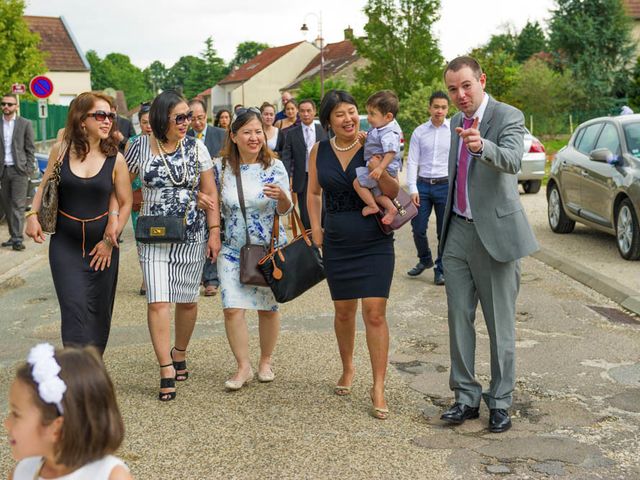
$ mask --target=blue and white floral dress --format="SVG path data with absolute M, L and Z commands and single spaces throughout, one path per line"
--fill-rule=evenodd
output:
M 144 134 L 134 141 L 125 155 L 129 171 L 139 175 L 142 182 L 143 202 L 140 215 L 182 216 L 186 214 L 186 242 L 179 243 L 140 244 L 139 256 L 147 289 L 147 302 L 193 303 L 198 299 L 200 282 L 205 261 L 208 233 L 205 212 L 197 208 L 197 194 L 199 190 L 200 173 L 213 168 L 211 158 L 204 143 L 194 138 L 186 137 L 183 141 L 184 147 L 169 155 L 164 155 L 166 166 L 161 156 L 152 154 L 150 146 L 150 137 Z M 187 170 L 184 174 L 183 150 L 186 157 Z M 177 186 L 172 180 L 178 180 Z M 196 159 L 199 164 L 196 170 Z M 167 166 L 171 171 L 170 177 Z
M 235 175 L 227 162 L 222 173 L 222 158 L 215 158 L 214 167 L 222 204 L 222 215 L 225 223 L 224 238 L 221 251 L 217 261 L 223 308 L 235 308 L 255 310 L 278 311 L 278 305 L 269 287 L 260 287 L 241 284 L 239 280 L 239 251 L 246 242 L 245 223 L 240 206 Z M 277 184 L 290 198 L 288 175 L 282 161 L 273 158 L 271 165 L 265 170 L 261 164 L 242 164 L 240 168 L 249 235 L 251 244 L 262 244 L 268 247 L 270 243 L 277 201 L 266 196 L 262 190 L 266 184 Z M 280 224 L 278 246 L 287 243 L 285 228 Z M 282 212 L 281 216 L 288 214 L 291 209 L 286 212 Z

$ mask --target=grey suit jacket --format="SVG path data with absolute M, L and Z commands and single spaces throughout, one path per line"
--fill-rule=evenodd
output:
M 477 232 L 484 246 L 493 259 L 500 262 L 508 262 L 528 255 L 538 249 L 538 245 L 521 203 L 518 189 L 517 174 L 520 169 L 523 152 L 524 118 L 522 112 L 511 106 L 497 101 L 490 97 L 479 128 L 484 144 L 481 156 L 471 157 L 468 176 L 468 192 L 471 211 Z M 463 114 L 459 112 L 452 119 L 450 123 L 452 133 L 449 160 L 449 190 L 439 249 L 443 250 L 447 240 L 448 226 L 452 216 L 453 200 L 457 170 L 458 149 L 460 138 L 454 128 L 462 126 Z
M 224 146 L 226 135 L 226 130 L 218 127 L 207 125 L 205 131 L 205 135 L 204 142 L 212 158 L 220 157 L 220 152 Z M 187 135 L 194 137 L 196 136 L 195 131 L 191 129 L 187 131 Z
M 294 192 L 299 193 L 303 191 L 306 186 L 306 145 L 301 125 L 289 129 L 285 134 L 284 146 L 282 152 L 282 161 L 292 181 L 292 188 Z M 320 125 L 315 124 L 316 142 L 327 139 L 327 135 Z
M 23 175 L 30 175 L 33 171 L 35 167 L 35 153 L 34 132 L 30 121 L 17 115 L 16 117 L 11 146 L 15 169 Z M 1 119 L 0 124 L 0 178 L 3 174 L 5 165 L 4 130 Z

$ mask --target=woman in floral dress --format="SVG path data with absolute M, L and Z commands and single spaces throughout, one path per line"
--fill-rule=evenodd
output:
M 288 190 L 289 180 L 284 166 L 266 146 L 261 117 L 259 109 L 240 109 L 228 133 L 227 149 L 221 158 L 215 160 L 214 166 L 219 184 L 222 214 L 225 220 L 224 239 L 218 262 L 226 330 L 229 343 L 237 362 L 237 371 L 224 385 L 229 390 L 238 390 L 254 377 L 253 370 L 249 359 L 248 332 L 245 316 L 245 310 L 258 310 L 261 353 L 258 368 L 258 380 L 265 382 L 273 381 L 274 375 L 271 366 L 271 357 L 276 344 L 280 326 L 280 317 L 277 303 L 270 288 L 241 284 L 239 278 L 239 253 L 246 240 L 245 225 L 247 225 L 251 244 L 269 245 L 275 213 L 281 216 L 287 215 L 293 207 Z M 247 222 L 245 222 L 240 205 L 235 175 L 241 175 Z M 286 243 L 286 233 L 281 225 L 279 235 L 279 244 Z

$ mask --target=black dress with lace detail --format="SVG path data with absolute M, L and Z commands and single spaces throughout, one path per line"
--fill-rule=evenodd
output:
M 373 297 L 381 297 L 388 298 L 394 269 L 394 255 L 393 236 L 383 234 L 373 216 L 363 217 L 361 212 L 364 204 L 353 188 L 353 182 L 356 176 L 356 168 L 365 165 L 362 147 L 355 153 L 345 170 L 327 140 L 319 142 L 316 164 L 319 183 L 323 190 L 325 209 L 323 251 L 324 264 L 331 295 L 333 300 L 343 300 Z

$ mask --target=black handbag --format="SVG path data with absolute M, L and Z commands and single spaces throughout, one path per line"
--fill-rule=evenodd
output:
M 241 174 L 240 169 L 236 176 L 236 182 L 239 201 L 241 210 L 245 223 L 245 245 L 241 246 L 239 259 L 240 265 L 240 283 L 248 285 L 266 287 L 268 284 L 258 266 L 258 262 L 264 257 L 267 252 L 266 246 L 259 244 L 251 244 L 248 229 L 246 210 L 242 185 Z
M 277 302 L 284 303 L 296 298 L 326 278 L 322 259 L 319 249 L 313 243 L 311 237 L 311 230 L 305 230 L 298 213 L 293 209 L 293 215 L 295 220 L 292 226 L 294 238 L 291 242 L 281 247 L 275 248 L 279 233 L 279 217 L 276 211 L 269 252 L 258 264 Z M 301 233 L 297 236 L 296 223 L 299 227 Z
M 189 210 L 189 203 L 187 203 L 184 216 L 146 215 L 139 215 L 137 222 L 135 232 L 136 241 L 144 244 L 167 243 L 184 243 L 186 240 L 186 221 Z M 199 180 L 199 168 L 198 149 L 196 145 L 196 167 L 195 176 L 192 186 L 192 193 L 195 200 L 195 187 Z M 161 151 L 159 152 L 169 173 L 169 177 L 172 182 L 176 186 L 166 161 Z M 185 169 L 187 168 L 186 159 L 183 154 Z

